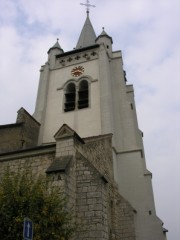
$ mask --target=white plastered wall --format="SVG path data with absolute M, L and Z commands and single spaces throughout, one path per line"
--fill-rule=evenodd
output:
M 84 76 L 89 82 L 89 107 L 87 108 L 76 110 L 68 112 L 64 112 L 64 87 L 67 81 L 72 80 L 78 85 L 79 81 L 83 78 L 83 75 L 79 78 L 72 77 L 71 72 L 72 68 L 79 65 L 75 65 L 51 71 L 49 78 L 49 88 L 47 98 L 47 104 L 45 122 L 43 139 L 43 143 L 55 141 L 54 140 L 53 136 L 62 125 L 66 123 L 82 137 L 92 136 L 101 134 L 100 108 L 99 95 L 99 80 L 98 82 L 99 74 L 97 60 L 93 60 L 95 61 L 85 62 L 80 64 L 85 68 Z

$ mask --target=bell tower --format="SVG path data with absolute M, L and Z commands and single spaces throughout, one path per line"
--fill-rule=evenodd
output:
M 55 141 L 54 136 L 60 127 L 64 124 L 66 124 L 83 138 L 113 133 L 113 143 L 112 148 L 113 158 L 114 178 L 118 186 L 119 192 L 132 206 L 136 212 L 136 240 L 165 240 L 162 227 L 162 222 L 156 215 L 151 181 L 152 175 L 147 169 L 145 159 L 142 137 L 142 133 L 139 129 L 137 120 L 133 85 L 126 85 L 126 80 L 121 51 L 113 51 L 112 47 L 113 39 L 106 32 L 104 28 L 99 36 L 96 35 L 89 17 L 89 1 L 87 1 L 87 16 L 75 49 L 71 51 L 64 52 L 58 41 L 48 50 L 48 61 L 41 68 L 39 86 L 34 117 L 41 125 L 39 137 L 39 145 L 47 144 Z
M 82 137 L 86 137 L 99 135 L 105 132 L 111 132 L 111 128 L 107 131 L 102 130 L 105 118 L 101 112 L 101 102 L 100 91 L 104 84 L 101 84 L 99 75 L 104 73 L 99 72 L 99 58 L 100 44 L 97 42 L 101 40 L 96 37 L 94 30 L 89 17 L 89 13 L 87 13 L 87 17 L 79 38 L 76 47 L 73 51 L 64 52 L 57 41 L 55 45 L 48 50 L 48 60 L 45 65 L 41 67 L 40 74 L 40 81 L 34 117 L 41 123 L 41 127 L 39 140 L 39 144 L 43 144 L 54 141 L 54 135 L 62 124 L 66 123 L 73 129 L 79 133 Z M 106 77 L 101 76 L 105 79 L 102 80 L 107 82 Z M 110 122 L 108 119 L 108 125 Z M 106 91 L 108 94 L 108 89 Z

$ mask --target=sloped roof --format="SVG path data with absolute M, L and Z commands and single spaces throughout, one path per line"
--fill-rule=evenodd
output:
M 112 37 L 111 37 L 105 32 L 104 27 L 102 33 L 98 36 L 96 40 L 101 37 L 106 37 L 110 39 L 112 44 L 113 42 Z
M 71 160 L 72 160 L 73 156 L 62 156 L 62 157 L 55 159 L 50 166 L 46 171 L 46 173 L 50 174 L 49 173 L 61 172 L 65 172 L 67 166 Z
M 80 142 L 84 144 L 84 140 L 72 129 L 66 124 L 63 124 L 62 126 L 57 132 L 54 136 L 55 140 L 61 139 L 69 137 L 74 137 L 80 141 Z
M 77 44 L 76 49 L 81 48 L 82 48 L 93 45 L 95 44 L 96 36 L 96 35 L 90 20 L 89 16 L 88 14 L 84 25 L 82 30 Z
M 59 40 L 58 38 L 56 42 L 48 51 L 49 54 L 50 50 L 55 49 L 59 49 L 63 51 L 63 50 L 60 45 L 58 41 Z
M 57 41 L 53 46 L 52 48 L 60 48 L 61 50 L 61 47 L 58 41 L 57 39 Z

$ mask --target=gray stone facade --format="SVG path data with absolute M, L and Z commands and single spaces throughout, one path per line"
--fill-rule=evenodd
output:
M 103 240 L 108 239 L 121 240 L 135 240 L 134 218 L 136 214 L 135 211 L 127 201 L 119 194 L 117 186 L 113 179 L 112 160 L 112 151 L 111 134 L 96 137 L 88 139 L 82 139 L 71 129 L 67 125 L 63 125 L 56 135 L 56 143 L 50 145 L 32 148 L 21 149 L 14 151 L 9 151 L 0 154 L 0 177 L 8 165 L 12 171 L 22 170 L 28 167 L 32 172 L 36 176 L 40 174 L 46 175 L 52 185 L 58 186 L 63 194 L 67 197 L 69 209 L 73 210 L 74 220 L 77 224 L 77 230 L 72 240 Z
M 38 137 L 40 125 L 25 109 L 21 108 L 18 112 L 16 123 L 13 124 L 3 125 L 0 126 L 0 153 L 12 151 L 19 150 L 31 147 L 33 147 L 37 146 Z

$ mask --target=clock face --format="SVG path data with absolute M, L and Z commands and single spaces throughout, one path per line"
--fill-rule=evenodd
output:
M 72 76 L 77 77 L 81 75 L 84 71 L 84 67 L 80 66 L 73 68 L 71 72 L 71 74 Z

